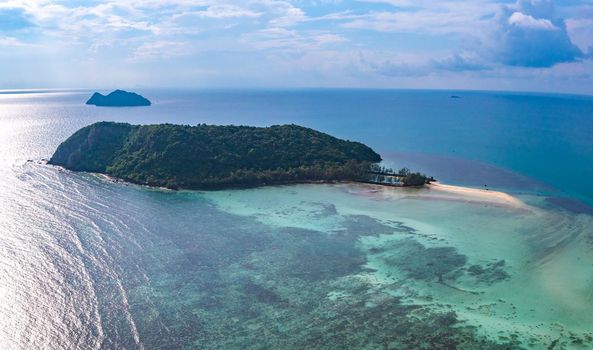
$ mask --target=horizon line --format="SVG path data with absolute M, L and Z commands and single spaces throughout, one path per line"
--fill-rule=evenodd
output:
M 82 87 L 42 88 L 14 88 L 0 89 L 0 95 L 23 94 L 73 92 L 102 91 L 112 91 L 119 89 L 128 91 L 141 90 L 166 90 L 197 91 L 274 91 L 337 90 L 386 91 L 449 92 L 480 93 L 502 93 L 532 95 L 570 96 L 593 97 L 593 93 L 575 92 L 564 92 L 544 91 L 522 90 L 486 89 L 456 88 L 406 88 L 384 87 L 284 87 L 275 87 L 271 86 L 267 87 L 178 87 L 138 86 L 136 87 L 119 87 L 113 88 L 98 87 L 94 88 Z

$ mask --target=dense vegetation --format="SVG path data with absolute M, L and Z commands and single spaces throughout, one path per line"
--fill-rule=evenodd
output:
M 72 170 L 104 173 L 136 183 L 173 188 L 208 189 L 317 181 L 361 180 L 365 177 L 370 164 L 381 161 L 381 157 L 370 148 L 360 143 L 342 140 L 311 129 L 294 125 L 275 126 L 264 128 L 241 126 L 217 126 L 207 125 L 187 126 L 170 124 L 137 126 L 122 123 L 100 122 L 86 127 L 78 131 L 58 147 L 50 162 Z
M 407 168 L 403 168 L 398 171 L 399 176 L 403 176 L 403 182 L 402 180 L 404 186 L 422 186 L 436 180 L 434 178 L 418 172 L 412 172 Z
M 129 124 L 121 123 L 107 123 L 103 122 L 94 124 L 86 127 L 79 130 L 64 142 L 60 145 L 50 160 L 51 164 L 60 165 L 68 169 L 76 171 L 83 171 L 103 173 L 107 173 L 107 167 L 113 163 L 116 156 L 128 138 L 131 132 L 138 128 Z
M 390 168 L 387 168 L 378 164 L 371 164 L 369 169 L 369 173 L 374 174 L 373 180 L 375 180 L 371 182 L 384 183 L 388 183 L 385 178 L 396 178 L 402 186 L 422 186 L 431 182 L 436 181 L 434 178 L 418 172 L 412 172 L 407 168 L 401 168 L 400 170 L 396 171 Z

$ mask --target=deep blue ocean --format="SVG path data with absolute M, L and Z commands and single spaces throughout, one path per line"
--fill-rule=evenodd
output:
M 191 90 L 132 89 L 153 101 L 152 107 L 104 108 L 84 105 L 93 90 L 0 92 L 0 349 L 517 349 L 558 347 L 579 349 L 593 346 L 593 183 L 593 97 L 497 92 L 318 89 L 296 90 Z M 112 182 L 92 174 L 73 173 L 45 164 L 58 145 L 79 128 L 102 120 L 135 123 L 226 124 L 263 126 L 294 123 L 367 144 L 383 156 L 386 166 L 423 171 L 443 183 L 503 191 L 516 196 L 516 201 L 500 195 L 491 201 L 428 190 L 381 188 L 357 184 L 303 185 L 209 192 L 159 190 Z
M 593 138 L 593 96 L 547 95 L 499 92 L 371 90 L 317 90 L 178 90 L 138 90 L 153 101 L 153 107 L 143 109 L 91 110 L 81 104 L 86 100 L 88 92 L 51 98 L 50 103 L 62 104 L 62 108 L 80 110 L 76 115 L 88 123 L 102 119 L 142 123 L 224 124 L 267 125 L 293 123 L 317 129 L 336 136 L 366 143 L 384 156 L 389 164 L 423 170 L 445 182 L 512 189 L 526 189 L 538 182 L 537 190 L 560 191 L 566 195 L 593 204 Z M 518 176 L 503 176 L 501 172 L 509 171 Z

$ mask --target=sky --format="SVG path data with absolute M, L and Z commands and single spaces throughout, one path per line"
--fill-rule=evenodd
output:
M 507 1 L 485 0 L 244 0 L 122 0 L 86 1 L 0 0 L 0 89 L 49 88 L 181 87 L 186 88 L 275 88 L 310 87 L 510 90 L 593 94 L 593 0 L 529 0 Z

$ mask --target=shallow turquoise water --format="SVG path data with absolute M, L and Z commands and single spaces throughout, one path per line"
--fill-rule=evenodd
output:
M 217 349 L 324 349 L 545 348 L 589 348 L 593 346 L 593 215 L 565 198 L 587 200 L 590 188 L 584 181 L 559 187 L 555 170 L 542 177 L 528 165 L 539 161 L 530 158 L 519 167 L 505 165 L 505 159 L 539 153 L 532 147 L 556 136 L 563 151 L 580 144 L 579 152 L 563 156 L 570 160 L 591 157 L 585 141 L 576 138 L 582 130 L 554 130 L 538 139 L 533 132 L 547 130 L 545 121 L 528 130 L 522 121 L 507 139 L 482 134 L 479 141 L 470 131 L 477 120 L 461 123 L 448 134 L 437 135 L 450 113 L 426 126 L 415 118 L 380 129 L 394 110 L 419 116 L 445 93 L 360 92 L 358 109 L 341 106 L 338 102 L 350 101 L 356 92 L 310 92 L 226 92 L 179 95 L 162 92 L 154 109 L 99 109 L 79 105 L 87 94 L 0 95 L 0 349 L 178 348 Z M 61 140 L 80 127 L 100 119 L 140 122 L 203 122 L 259 124 L 296 122 L 364 141 L 389 155 L 387 162 L 423 168 L 452 183 L 503 188 L 515 193 L 527 206 L 518 208 L 435 196 L 426 191 L 383 189 L 360 185 L 303 185 L 220 192 L 163 191 L 112 183 L 94 175 L 72 173 L 42 164 Z M 564 103 L 577 121 L 579 108 L 586 113 L 589 99 L 560 97 L 514 96 L 471 94 L 461 100 L 470 104 L 474 97 L 495 112 L 482 124 L 503 123 L 493 116 L 533 98 L 557 110 Z M 562 169 L 552 152 L 546 164 L 552 169 Z M 474 144 L 462 152 L 450 152 L 452 145 Z M 519 135 L 532 135 L 527 146 L 517 145 Z M 572 164 L 578 174 L 588 174 L 590 167 Z M 537 115 L 542 110 L 524 107 L 520 114 Z M 399 101 L 395 106 L 370 105 L 391 99 Z M 516 156 L 492 154 L 507 151 L 517 144 Z M 365 115 L 373 111 L 381 123 L 369 122 Z M 421 153 L 410 154 L 414 141 Z M 432 141 L 427 138 L 428 130 L 434 130 Z M 473 107 L 461 114 L 474 114 Z

